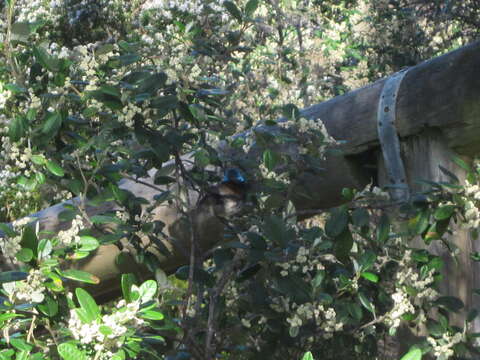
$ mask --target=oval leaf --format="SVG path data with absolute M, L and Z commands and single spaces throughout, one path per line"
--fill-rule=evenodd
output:
M 99 278 L 87 272 L 86 272 L 79 270 L 74 269 L 70 269 L 62 272 L 62 276 L 69 279 L 87 283 L 93 284 L 97 284 L 101 281 L 100 280 Z
M 240 22 L 242 22 L 242 15 L 240 11 L 236 5 L 231 1 L 225 1 L 223 4 L 224 6 L 227 10 L 234 18 Z
M 74 345 L 70 343 L 62 343 L 64 344 L 60 344 L 57 348 L 59 355 L 65 360 L 87 360 L 87 358 L 84 352 L 80 350 Z
M 379 281 L 379 277 L 375 274 L 368 272 L 364 272 L 360 274 L 362 275 L 361 276 L 367 280 L 371 281 L 372 282 L 377 283 Z
M 422 352 L 420 349 L 416 348 L 413 348 L 409 350 L 409 352 L 402 357 L 401 360 L 421 360 L 422 358 Z
M 434 218 L 437 220 L 442 220 L 450 218 L 454 213 L 455 211 L 455 205 L 446 205 L 439 207 L 434 213 Z
M 49 160 L 46 162 L 46 166 L 49 171 L 53 174 L 59 177 L 63 177 L 64 175 L 64 170 L 55 162 L 51 160 Z
M 77 288 L 75 291 L 78 301 L 81 307 L 84 311 L 86 315 L 90 322 L 96 320 L 100 315 L 100 310 L 98 306 L 92 296 L 85 290 L 81 288 Z

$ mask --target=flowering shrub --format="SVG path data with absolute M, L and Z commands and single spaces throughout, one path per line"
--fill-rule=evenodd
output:
M 2 233 L 0 244 L 3 265 L 13 270 L 0 273 L 0 326 L 4 334 L 0 342 L 0 359 L 98 359 L 163 358 L 167 359 L 342 358 L 374 359 L 381 351 L 379 341 L 395 334 L 402 325 L 424 330 L 419 340 L 404 359 L 419 359 L 428 352 L 440 359 L 473 356 L 478 351 L 468 330 L 476 314 L 471 311 L 462 329 L 450 322 L 449 312 L 462 310 L 461 300 L 440 294 L 442 258 L 412 246 L 412 238 L 443 242 L 456 222 L 475 233 L 479 222 L 479 171 L 457 161 L 469 174 L 465 187 L 453 176 L 450 183 L 434 183 L 428 192 L 400 209 L 408 229 L 400 232 L 389 208 L 388 194 L 375 187 L 361 191 L 344 189 L 344 204 L 321 214 L 315 222 L 299 221 L 302 214 L 292 203 L 295 193 L 308 198 L 295 179 L 305 171 L 322 176 L 321 160 L 335 143 L 319 119 L 304 119 L 297 109 L 343 93 L 393 71 L 465 43 L 478 34 L 475 1 L 454 5 L 423 6 L 411 1 L 238 1 L 94 0 L 38 1 L 8 0 L 3 4 L 0 80 L 0 216 Z M 160 205 L 175 206 L 195 233 L 187 212 L 194 206 L 185 194 L 191 187 L 208 196 L 221 177 L 212 168 L 233 168 L 247 169 L 247 182 L 256 185 L 244 201 L 252 207 L 247 215 L 238 212 L 234 196 L 221 219 L 225 224 L 224 242 L 168 277 L 160 270 L 161 262 L 141 246 L 145 237 L 159 249 L 166 235 L 163 224 L 149 211 Z M 90 295 L 99 279 L 75 267 L 79 260 L 90 258 L 100 246 L 134 247 L 136 260 L 157 276 L 141 284 L 132 274 L 123 275 L 121 285 L 123 299 L 101 305 Z M 57 233 L 46 232 L 23 216 L 72 197 L 60 219 L 70 225 Z M 121 178 L 143 178 L 153 169 L 160 169 L 168 160 L 173 165 L 156 172 L 154 186 L 159 192 L 152 205 L 117 185 Z M 89 216 L 88 207 L 114 201 L 115 209 Z M 431 26 L 438 10 L 452 21 L 453 26 Z M 184 154 L 193 154 L 187 167 L 180 159 Z

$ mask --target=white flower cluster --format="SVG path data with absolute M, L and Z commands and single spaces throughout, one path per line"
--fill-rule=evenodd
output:
M 18 16 L 16 20 L 18 22 L 28 22 L 33 23 L 42 20 L 49 20 L 53 22 L 57 22 L 60 17 L 60 13 L 54 9 L 57 9 L 55 0 L 50 1 L 40 0 L 17 0 L 15 6 L 19 11 Z
M 427 338 L 428 343 L 433 347 L 434 355 L 437 360 L 445 360 L 453 356 L 454 352 L 453 347 L 457 344 L 465 340 L 464 334 L 458 332 L 453 335 L 450 335 L 446 333 L 440 338 L 436 339 L 432 337 Z
M 4 108 L 6 104 L 6 103 L 12 94 L 11 91 L 3 88 L 2 84 L 0 84 L 0 108 Z
M 295 272 L 299 270 L 304 274 L 305 274 L 309 271 L 315 270 L 319 271 L 324 269 L 324 266 L 318 257 L 319 256 L 311 256 L 309 260 L 310 249 L 302 246 L 298 249 L 296 257 L 293 260 L 276 264 L 283 269 L 280 271 L 281 276 L 288 276 L 289 272 Z
M 56 191 L 54 195 L 53 196 L 54 201 L 60 202 L 63 201 L 70 199 L 74 196 L 73 195 L 70 191 L 66 190 L 62 190 L 60 191 Z
M 214 0 L 210 1 L 200 0 L 192 0 L 188 1 L 176 0 L 147 0 L 142 7 L 142 11 L 151 10 L 161 10 L 161 15 L 168 19 L 172 18 L 171 10 L 175 10 L 184 12 L 199 16 L 205 13 L 206 10 L 215 11 L 222 21 L 226 21 L 228 17 L 222 5 L 224 0 Z
M 23 236 L 19 235 L 14 237 L 8 238 L 0 238 L 0 251 L 4 257 L 10 261 L 12 263 L 17 265 L 18 261 L 15 257 L 16 253 L 21 250 L 21 245 L 20 245 L 22 237 Z
M 308 154 L 308 144 L 313 140 L 307 138 L 307 136 L 320 138 L 321 144 L 320 148 L 315 148 L 316 152 L 322 155 L 327 147 L 328 146 L 337 142 L 332 138 L 328 132 L 323 122 L 319 119 L 309 119 L 301 117 L 301 118 L 295 121 L 293 120 L 289 120 L 279 123 L 279 126 L 285 129 L 295 129 L 298 133 L 297 132 L 299 146 L 299 150 L 300 154 Z
M 70 228 L 66 230 L 62 230 L 58 232 L 57 237 L 59 241 L 58 247 L 68 247 L 80 243 L 80 237 L 78 234 L 84 227 L 83 220 L 81 216 L 78 214 L 74 220 L 73 218 Z
M 33 219 L 29 217 L 26 217 L 16 220 L 12 223 L 14 231 L 20 235 L 12 237 L 8 237 L 0 238 L 0 251 L 4 257 L 14 264 L 18 264 L 18 261 L 15 256 L 17 252 L 21 250 L 21 245 L 20 245 L 22 238 L 22 227 L 30 223 Z
M 406 250 L 404 255 L 400 263 L 395 277 L 397 282 L 397 286 L 395 291 L 391 296 L 394 303 L 392 310 L 386 315 L 386 323 L 393 328 L 397 328 L 400 324 L 402 315 L 409 313 L 414 313 L 415 311 L 414 303 L 420 304 L 422 301 L 435 299 L 438 295 L 437 291 L 430 286 L 435 282 L 434 275 L 435 270 L 433 269 L 426 275 L 424 279 L 421 279 L 417 271 L 413 267 L 411 256 L 411 250 Z M 415 299 L 412 299 L 410 295 L 406 292 L 406 288 L 415 289 L 417 292 Z
M 128 128 L 133 128 L 134 124 L 134 118 L 136 114 L 142 114 L 146 120 L 146 124 L 153 125 L 148 123 L 150 110 L 148 107 L 149 104 L 147 100 L 141 105 L 145 108 L 141 109 L 143 108 L 132 103 L 128 103 L 122 110 L 122 112 L 118 116 L 118 121 L 125 124 Z
M 18 300 L 29 302 L 41 303 L 44 299 L 44 293 L 45 289 L 44 284 L 47 277 L 39 270 L 31 269 L 26 280 L 6 283 L 3 284 L 3 288 L 9 296 L 9 300 L 14 303 Z
M 372 184 L 368 184 L 364 189 L 360 191 L 355 194 L 355 200 L 364 199 L 383 201 L 387 201 L 391 198 L 388 192 L 376 186 L 372 186 Z
M 115 311 L 111 314 L 103 315 L 101 319 L 95 320 L 87 324 L 82 322 L 78 316 L 75 309 L 70 310 L 70 317 L 68 323 L 68 327 L 71 332 L 73 337 L 78 340 L 83 344 L 88 344 L 93 346 L 96 352 L 100 352 L 105 359 L 113 355 L 112 350 L 120 348 L 123 344 L 121 338 L 127 331 L 131 327 L 137 327 L 143 324 L 143 320 L 137 317 L 140 306 L 140 302 L 136 301 L 128 303 L 123 299 L 118 302 Z M 107 335 L 101 332 L 101 328 L 106 326 L 112 331 Z
M 478 228 L 480 224 L 480 212 L 477 205 L 480 200 L 480 187 L 476 184 L 472 184 L 467 180 L 464 186 L 465 195 L 464 210 L 464 214 L 466 222 L 462 223 L 462 227 L 466 229 L 471 229 Z
M 0 151 L 0 211 L 8 213 L 9 209 L 20 208 L 30 199 L 35 196 L 33 191 L 21 184 L 18 184 L 16 180 L 19 176 L 23 175 L 29 179 L 34 173 L 31 162 L 32 152 L 29 146 L 22 146 L 20 142 L 16 143 L 12 142 L 8 136 L 2 134 L 6 129 L 0 127 L 0 140 L 2 144 Z
M 415 308 L 410 302 L 408 294 L 401 289 L 396 289 L 397 291 L 390 296 L 394 302 L 393 308 L 388 314 L 386 319 L 387 323 L 390 327 L 396 328 L 400 325 L 401 321 L 401 317 L 405 314 L 410 313 L 415 313 Z
M 324 332 L 323 337 L 326 339 L 330 339 L 334 332 L 342 331 L 344 323 L 340 322 L 337 322 L 335 309 L 331 308 L 325 308 L 324 306 L 313 303 L 306 303 L 298 306 L 297 308 L 295 303 L 291 308 L 296 308 L 296 310 L 292 317 L 286 318 L 291 327 L 301 327 L 306 321 L 315 320 L 316 325 L 320 327 Z
M 30 171 L 28 170 L 30 161 L 32 154 L 32 150 L 28 147 L 20 148 L 19 145 L 10 141 L 9 137 L 3 135 L 1 139 L 2 143 L 2 148 L 0 152 L 0 160 L 5 163 L 4 170 L 10 171 L 14 168 L 17 168 L 23 170 L 23 175 L 30 176 Z M 6 162 L 11 162 L 15 165 L 12 166 Z
M 262 162 L 259 166 L 259 169 L 261 174 L 264 179 L 270 179 L 278 181 L 286 185 L 288 185 L 290 182 L 289 178 L 287 173 L 284 173 L 278 174 L 274 171 L 269 170 Z

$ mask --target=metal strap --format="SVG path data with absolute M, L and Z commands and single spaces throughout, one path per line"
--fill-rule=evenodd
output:
M 399 89 L 403 79 L 408 71 L 408 68 L 395 74 L 387 79 L 382 90 L 378 106 L 377 119 L 377 125 L 378 135 L 382 151 L 389 184 L 387 186 L 392 200 L 402 202 L 408 201 L 410 193 L 406 180 L 405 168 L 400 155 L 400 144 L 395 125 L 396 115 L 396 102 Z

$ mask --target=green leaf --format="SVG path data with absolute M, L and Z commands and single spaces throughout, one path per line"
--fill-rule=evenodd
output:
M 61 272 L 61 275 L 69 279 L 87 283 L 93 284 L 97 284 L 101 281 L 100 280 L 99 278 L 87 272 L 86 272 L 79 270 L 74 269 L 70 269 Z
M 26 360 L 28 359 L 30 355 L 30 351 L 20 351 L 16 353 L 16 355 L 15 360 Z
M 48 239 L 42 239 L 39 241 L 38 248 L 38 258 L 40 259 L 44 259 L 48 258 L 53 249 L 52 242 Z
M 462 159 L 461 158 L 456 156 L 452 156 L 452 159 L 456 164 L 467 172 L 471 172 L 472 170 L 470 166 Z
M 414 230 L 415 234 L 420 235 L 424 233 L 427 229 L 428 228 L 430 215 L 429 211 L 424 210 L 426 211 L 422 211 L 415 217 L 413 222 L 414 226 Z
M 454 214 L 456 206 L 454 205 L 445 205 L 436 209 L 436 211 L 434 213 L 434 218 L 437 220 L 444 220 L 449 218 Z
M 35 257 L 37 255 L 38 241 L 37 235 L 36 235 L 35 231 L 32 226 L 26 226 L 23 230 L 21 244 L 23 248 L 28 248 L 32 250 Z
M 362 317 L 363 317 L 363 313 L 362 309 L 357 303 L 353 302 L 349 302 L 347 305 L 347 308 L 349 313 L 352 317 L 354 319 L 357 321 L 361 321 Z
M 99 246 L 99 242 L 95 237 L 85 235 L 80 237 L 80 251 L 85 251 L 87 252 L 92 251 L 98 248 Z
M 312 353 L 309 351 L 307 352 L 303 355 L 302 360 L 314 360 Z
M 366 309 L 375 315 L 375 312 L 373 304 L 370 301 L 362 292 L 359 292 L 358 295 L 360 302 Z
M 15 237 L 17 234 L 15 232 L 8 224 L 4 223 L 0 223 L 0 231 L 2 231 L 9 237 Z
M 157 321 L 162 320 L 164 319 L 164 315 L 160 312 L 152 310 L 145 310 L 147 311 L 142 311 L 139 313 L 140 317 L 145 319 Z
M 111 357 L 111 360 L 124 360 L 126 359 L 126 355 L 124 351 L 120 349 Z
M 450 218 L 446 218 L 448 219 L 440 220 L 432 224 L 427 231 L 424 237 L 425 242 L 428 244 L 433 240 L 435 240 L 440 239 L 447 230 L 450 222 Z
M 366 250 L 360 257 L 358 260 L 360 267 L 361 270 L 365 271 L 372 267 L 375 262 L 377 258 L 377 256 L 374 252 L 370 250 Z
M 347 226 L 349 218 L 346 206 L 342 206 L 335 208 L 331 211 L 330 216 L 326 223 L 325 228 L 325 233 L 330 237 L 336 237 L 343 233 Z
M 90 320 L 84 309 L 80 308 L 76 308 L 74 309 L 78 317 L 81 321 L 82 323 L 87 324 L 91 321 Z
M 33 349 L 33 346 L 28 343 L 24 340 L 20 338 L 10 338 L 10 344 L 16 349 L 23 351 L 27 351 L 27 352 Z
M 223 4 L 224 6 L 227 10 L 234 18 L 240 22 L 242 22 L 242 15 L 240 11 L 236 5 L 231 1 L 225 1 Z
M 131 296 L 131 288 L 133 284 L 135 284 L 136 280 L 134 275 L 130 273 L 126 274 L 122 274 L 121 281 L 121 285 L 123 296 L 127 303 L 131 302 L 132 301 Z
M 434 301 L 434 304 L 440 307 L 442 307 L 450 311 L 455 312 L 459 312 L 464 306 L 463 301 L 458 298 L 450 296 L 444 296 L 439 298 Z
M 117 58 L 123 66 L 126 66 L 132 64 L 141 60 L 141 58 L 138 54 L 132 53 L 133 54 L 128 54 L 122 55 Z
M 413 347 L 400 359 L 403 360 L 421 360 L 422 358 L 422 352 L 419 348 Z
M 25 136 L 28 127 L 28 123 L 26 118 L 22 116 L 15 116 L 10 122 L 8 131 L 8 135 L 11 141 L 15 142 L 19 140 Z
M 98 89 L 103 93 L 112 96 L 119 99 L 121 98 L 121 94 L 120 90 L 113 86 L 109 85 L 103 85 Z
M 84 312 L 87 317 L 89 324 L 100 317 L 100 310 L 98 306 L 92 296 L 85 290 L 81 288 L 76 288 L 75 292 L 79 303 Z
M 335 255 L 340 261 L 345 262 L 347 261 L 354 243 L 352 235 L 350 231 L 347 226 L 341 234 L 335 237 L 334 244 L 334 248 Z
M 441 165 L 439 165 L 439 168 L 443 174 L 447 176 L 451 180 L 453 184 L 457 184 L 461 182 L 460 181 L 458 177 L 453 173 L 452 172 Z
M 141 285 L 139 289 L 141 301 L 143 303 L 147 302 L 151 300 L 152 300 L 156 293 L 157 289 L 157 283 L 153 280 L 148 280 L 141 284 Z
M 100 333 L 102 333 L 102 334 L 107 336 L 113 334 L 113 330 L 108 326 L 104 325 L 100 325 L 99 328 Z
M 379 281 L 379 277 L 375 274 L 368 272 L 364 272 L 360 274 L 362 275 L 361 276 L 367 280 L 371 281 L 372 282 L 377 283 Z
M 71 343 L 61 343 L 57 348 L 59 355 L 65 360 L 87 360 L 87 357 L 85 353 L 77 348 L 78 347 Z
M 23 87 L 13 83 L 8 83 L 10 84 L 5 84 L 3 87 L 8 90 L 14 93 L 22 93 L 26 92 L 26 88 Z
M 269 239 L 283 248 L 287 245 L 291 235 L 291 233 L 287 228 L 285 224 L 281 218 L 275 215 L 272 215 L 267 217 L 264 221 L 263 231 L 265 236 Z
M 164 73 L 157 73 L 155 74 L 149 74 L 148 77 L 147 77 L 140 81 L 137 90 L 140 93 L 149 93 L 153 94 L 164 86 L 167 80 L 167 75 Z
M 46 115 L 42 128 L 42 132 L 45 136 L 49 138 L 53 138 L 57 133 L 61 126 L 63 121 L 61 114 L 57 112 L 51 112 Z
M 48 54 L 46 50 L 41 47 L 33 47 L 33 53 L 38 63 L 48 70 L 52 72 L 54 72 L 58 71 L 59 63 L 58 59 L 52 57 Z
M 270 171 L 274 170 L 274 169 L 278 163 L 279 158 L 277 154 L 269 149 L 268 149 L 264 151 L 263 156 L 263 162 L 268 170 Z
M 245 8 L 245 12 L 246 16 L 250 17 L 253 15 L 257 8 L 259 4 L 259 1 L 257 0 L 249 0 L 246 5 Z
M 27 279 L 29 273 L 17 271 L 8 271 L 6 272 L 0 272 L 0 284 L 5 283 L 16 281 L 19 281 Z
M 166 96 L 162 96 L 154 97 L 150 102 L 150 107 L 157 109 L 156 118 L 160 118 L 164 116 L 177 107 L 178 103 L 178 98 L 174 95 L 168 95 Z
M 28 248 L 23 248 L 15 254 L 16 259 L 22 262 L 26 263 L 32 260 L 33 256 L 34 255 L 32 250 Z
M 432 319 L 429 319 L 426 324 L 428 331 L 429 334 L 436 337 L 441 337 L 447 330 L 447 328 L 443 326 L 443 324 Z
M 387 215 L 383 213 L 380 219 L 380 222 L 377 228 L 377 242 L 382 243 L 384 243 L 388 240 L 390 231 L 390 221 Z
M 64 171 L 57 163 L 52 160 L 47 160 L 46 165 L 47 169 L 54 175 L 59 177 L 63 177 L 64 175 Z
M 46 294 L 44 302 L 41 304 L 37 305 L 37 307 L 41 312 L 47 316 L 51 317 L 55 316 L 58 312 L 59 307 L 57 302 L 53 298 Z
M 32 155 L 31 159 L 34 164 L 39 165 L 44 165 L 46 161 L 44 156 L 42 155 Z
M 320 287 L 324 279 L 326 274 L 325 270 L 319 270 L 312 281 L 312 285 L 314 289 Z
M 363 208 L 359 208 L 352 211 L 352 219 L 353 225 L 360 227 L 368 225 L 370 221 L 370 214 L 367 209 Z

